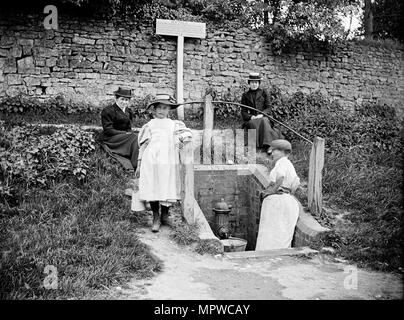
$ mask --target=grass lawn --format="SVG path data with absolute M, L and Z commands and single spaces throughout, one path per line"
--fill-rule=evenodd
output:
M 151 254 L 148 247 L 138 240 L 136 233 L 138 227 L 145 224 L 144 218 L 130 211 L 130 199 L 124 195 L 124 190 L 127 186 L 128 178 L 124 172 L 107 158 L 99 149 L 88 155 L 89 166 L 85 179 L 79 180 L 67 177 L 54 182 L 47 186 L 27 187 L 22 183 L 12 190 L 13 197 L 2 194 L 0 213 L 0 241 L 2 254 L 0 268 L 0 280 L 1 286 L 0 299 L 52 299 L 93 298 L 98 295 L 105 296 L 106 288 L 112 285 L 122 284 L 134 277 L 142 278 L 151 277 L 162 268 L 161 262 Z M 56 291 L 45 288 L 51 273 L 44 274 L 48 265 L 56 268 L 58 281 Z M 4 192 L 7 185 L 3 174 L 2 186 Z

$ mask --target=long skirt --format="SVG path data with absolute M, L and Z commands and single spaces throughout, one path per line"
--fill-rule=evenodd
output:
M 299 205 L 296 198 L 288 194 L 274 194 L 265 198 L 262 204 L 260 221 L 256 247 L 255 251 L 262 250 L 266 250 L 287 248 L 291 247 L 293 237 L 295 228 L 299 214 Z
M 260 148 L 267 147 L 270 145 L 270 142 L 276 139 L 282 139 L 283 137 L 279 130 L 275 129 L 272 127 L 268 118 L 262 118 L 250 120 L 244 124 L 244 129 L 256 129 L 257 131 L 256 139 L 257 143 L 256 146 Z
M 118 134 L 113 136 L 107 137 L 103 136 L 99 141 L 104 149 L 109 155 L 115 159 L 127 170 L 136 170 L 139 150 L 138 141 L 138 134 L 135 132 L 128 134 Z

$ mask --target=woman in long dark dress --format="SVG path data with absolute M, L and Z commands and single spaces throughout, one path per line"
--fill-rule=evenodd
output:
M 106 151 L 114 158 L 121 163 L 124 168 L 129 171 L 136 170 L 139 149 L 138 142 L 138 134 L 131 129 L 131 121 L 134 119 L 129 107 L 132 96 L 130 89 L 120 87 L 115 93 L 115 103 L 104 108 L 101 114 L 101 118 L 103 130 L 98 139 L 98 140 Z
M 264 149 L 261 151 L 266 151 L 272 140 L 284 138 L 280 131 L 274 128 L 271 124 L 268 118 L 262 115 L 253 110 L 243 108 L 241 112 L 242 118 L 244 122 L 242 128 L 247 129 L 257 129 L 257 148 Z M 269 114 L 271 114 L 271 109 L 269 103 L 268 95 L 265 90 L 260 88 L 260 83 L 262 79 L 259 73 L 250 73 L 248 78 L 249 90 L 242 95 L 241 105 L 242 104 L 249 106 Z

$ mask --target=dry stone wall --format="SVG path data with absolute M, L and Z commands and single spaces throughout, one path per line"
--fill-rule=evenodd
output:
M 0 16 L 0 97 L 17 94 L 22 92 L 45 99 L 60 93 L 77 100 L 89 101 L 97 104 L 112 97 L 113 92 L 120 84 L 132 87 L 136 96 L 142 98 L 166 87 L 174 94 L 176 77 L 176 38 L 156 36 L 153 28 L 116 20 L 111 21 L 80 19 L 60 15 L 58 30 L 46 30 L 43 26 L 43 16 Z M 396 106 L 402 113 L 403 99 L 403 78 L 402 69 L 403 47 L 390 48 L 360 45 L 353 43 L 338 47 L 334 53 L 314 52 L 301 52 L 274 56 L 262 37 L 247 29 L 233 30 L 208 30 L 206 39 L 185 39 L 184 70 L 184 99 L 201 99 L 207 87 L 211 87 L 219 92 L 240 93 L 246 84 L 245 79 L 250 71 L 260 71 L 264 76 L 263 86 L 277 85 L 284 93 L 292 93 L 299 90 L 306 92 L 318 90 L 348 106 L 367 101 L 377 101 Z

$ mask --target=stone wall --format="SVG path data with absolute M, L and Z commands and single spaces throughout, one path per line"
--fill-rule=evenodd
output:
M 149 94 L 155 94 L 159 88 L 169 88 L 173 94 L 175 89 L 176 53 L 176 38 L 156 36 L 152 28 L 119 21 L 85 20 L 59 15 L 59 27 L 57 31 L 45 30 L 42 24 L 44 16 L 5 16 L 0 14 L 0 96 L 13 95 L 22 92 L 43 98 L 62 93 L 74 99 L 91 101 L 97 104 L 111 97 L 118 85 L 127 85 L 132 87 L 136 96 L 142 98 Z M 380 101 L 396 106 L 402 113 L 403 99 L 402 48 L 388 49 L 382 46 L 367 46 L 351 43 L 337 48 L 334 53 L 314 52 L 298 52 L 286 55 L 274 56 L 262 38 L 249 29 L 208 31 L 206 40 L 185 38 L 184 75 L 184 99 L 200 99 L 208 86 L 220 92 L 240 93 L 246 84 L 245 79 L 250 71 L 260 71 L 264 77 L 263 86 L 277 85 L 283 92 L 292 93 L 298 90 L 309 92 L 318 90 L 348 106 L 366 101 Z

